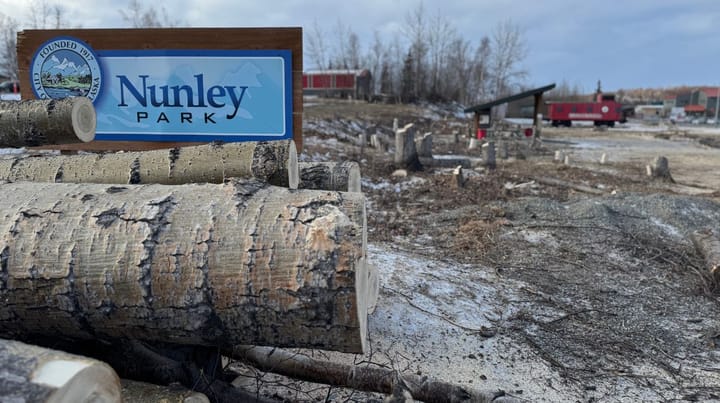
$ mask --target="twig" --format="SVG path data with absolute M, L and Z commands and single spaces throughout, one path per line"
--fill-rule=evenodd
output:
M 564 320 L 570 317 L 585 313 L 594 312 L 599 312 L 612 316 L 616 316 L 618 315 L 608 312 L 602 311 L 598 309 L 583 309 L 585 310 L 580 310 L 572 312 L 555 319 L 548 322 L 545 322 L 545 324 L 553 324 L 560 321 Z
M 427 310 L 413 303 L 411 297 L 399 291 L 383 286 L 383 289 L 394 293 L 401 296 L 406 300 L 409 305 L 418 310 L 431 316 L 435 317 L 453 325 L 464 330 L 476 333 L 483 337 L 492 337 L 496 335 L 496 333 L 494 330 L 483 327 L 484 328 L 475 328 L 462 325 L 450 319 L 443 316 Z

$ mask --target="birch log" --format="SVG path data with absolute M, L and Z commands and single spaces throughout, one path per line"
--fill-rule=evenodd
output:
M 357 162 L 344 161 L 339 163 L 331 162 L 299 163 L 298 167 L 300 179 L 299 188 L 304 189 L 331 190 L 333 191 L 356 192 L 361 192 L 361 177 L 360 168 Z
M 48 403 L 103 402 L 121 402 L 120 381 L 114 370 L 103 362 L 54 350 L 34 346 L 11 340 L 0 340 L 0 402 L 44 402 Z
M 95 138 L 96 124 L 96 117 L 95 110 L 91 101 L 84 97 L 71 97 L 66 99 L 54 100 L 0 101 L 0 147 L 18 147 L 85 142 L 91 141 Z
M 13 158 L 0 160 L 0 180 L 13 181 L 103 183 L 108 184 L 152 184 L 219 183 L 228 177 L 257 178 L 279 186 L 297 188 L 299 180 L 296 149 L 293 140 L 286 141 L 229 143 L 225 144 L 209 144 L 190 147 L 140 152 L 47 156 L 41 157 L 19 155 Z
M 209 346 L 244 344 L 309 347 L 361 353 L 366 339 L 367 300 L 367 272 L 363 261 L 366 248 L 365 199 L 361 193 L 297 191 L 271 186 L 262 181 L 237 179 L 221 184 L 107 186 L 98 184 L 14 183 L 0 185 L 0 219 L 2 268 L 0 275 L 0 334 L 14 338 L 27 334 L 59 334 L 78 339 L 92 339 L 102 336 Z

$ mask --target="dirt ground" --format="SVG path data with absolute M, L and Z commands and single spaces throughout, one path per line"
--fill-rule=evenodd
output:
M 381 271 L 381 291 L 378 307 L 369 318 L 370 351 L 363 356 L 328 353 L 326 358 L 371 366 L 382 366 L 433 377 L 480 390 L 491 390 L 525 401 L 580 401 L 584 402 L 647 401 L 720 401 L 720 290 L 690 240 L 691 231 L 720 225 L 720 151 L 717 146 L 720 133 L 634 127 L 595 131 L 589 128 L 543 129 L 541 146 L 531 149 L 527 140 L 517 137 L 495 139 L 508 145 L 509 159 L 499 159 L 497 169 L 466 170 L 467 184 L 458 189 L 449 169 L 429 169 L 394 177 L 393 153 L 358 146 L 356 140 L 361 133 L 390 136 L 393 117 L 403 123 L 416 122 L 421 133 L 434 132 L 434 155 L 480 155 L 453 141 L 452 130 L 466 131 L 467 120 L 453 107 L 371 105 L 315 101 L 305 103 L 305 145 L 301 160 L 357 160 L 363 169 L 363 189 L 368 199 L 369 258 Z M 314 385 L 290 383 L 269 374 L 251 374 L 266 393 L 292 401 L 366 401 L 373 396 Z M 654 182 L 645 176 L 645 165 L 658 155 L 667 156 L 675 183 Z M 551 178 L 588 186 L 604 193 L 597 195 L 539 183 L 539 178 Z M 569 156 L 569 165 L 553 162 L 556 149 Z M 604 152 L 608 162 L 598 163 Z

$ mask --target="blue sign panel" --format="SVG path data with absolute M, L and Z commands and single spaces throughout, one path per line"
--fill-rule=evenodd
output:
M 97 114 L 96 140 L 139 141 L 253 141 L 292 139 L 292 75 L 290 50 L 173 50 L 93 51 L 83 42 L 73 38 L 58 38 L 45 44 L 37 51 L 31 67 L 31 78 L 36 96 L 41 98 L 83 95 L 93 100 Z

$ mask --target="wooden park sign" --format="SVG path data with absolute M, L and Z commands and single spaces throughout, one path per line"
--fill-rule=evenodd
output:
M 96 142 L 61 146 L 66 149 L 119 150 L 137 150 L 172 147 L 191 143 L 281 140 L 293 138 L 299 151 L 302 146 L 302 28 L 239 28 L 225 29 L 203 28 L 166 29 L 106 29 L 28 30 L 18 33 L 18 61 L 23 99 L 85 96 L 92 100 L 97 113 Z

